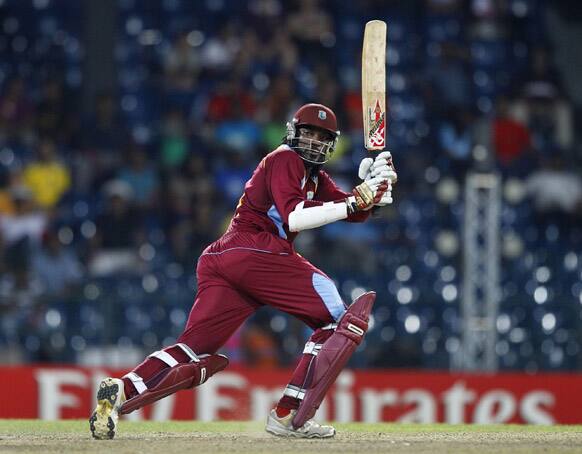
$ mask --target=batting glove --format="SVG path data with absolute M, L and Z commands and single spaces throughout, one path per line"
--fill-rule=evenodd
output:
M 354 188 L 352 192 L 353 195 L 346 199 L 349 214 L 359 211 L 363 211 L 371 209 L 376 204 L 380 203 L 389 186 L 388 181 L 381 177 L 375 177 L 363 182 Z
M 358 171 L 358 175 L 360 179 L 367 181 L 373 178 L 379 178 L 388 181 L 388 187 L 380 200 L 374 205 L 379 206 L 384 206 L 392 203 L 393 199 L 391 193 L 393 184 L 397 183 L 397 174 L 392 161 L 392 157 L 390 151 L 384 151 L 377 155 L 375 159 L 368 157 L 363 159 L 360 164 Z

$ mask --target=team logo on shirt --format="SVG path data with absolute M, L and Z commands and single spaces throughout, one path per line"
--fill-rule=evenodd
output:
M 314 196 L 314 192 L 312 191 L 307 191 L 306 196 L 308 200 L 312 200 Z
M 318 112 L 318 118 L 321 120 L 325 120 L 327 117 L 326 111 L 320 110 Z

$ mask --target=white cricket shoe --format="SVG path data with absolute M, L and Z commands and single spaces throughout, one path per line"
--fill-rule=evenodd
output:
M 302 438 L 329 438 L 335 435 L 335 429 L 331 426 L 325 425 L 321 425 L 313 420 L 308 420 L 301 428 L 295 429 L 292 424 L 293 418 L 297 410 L 291 410 L 290 414 L 281 418 L 277 416 L 276 412 L 273 408 L 268 417 L 266 427 L 266 431 L 274 435 L 283 437 Z
M 98 439 L 113 439 L 115 435 L 118 421 L 118 411 L 121 405 L 125 401 L 124 388 L 124 384 L 121 379 L 111 378 L 107 378 L 101 381 L 97 394 L 97 405 L 89 420 L 90 428 L 93 438 Z

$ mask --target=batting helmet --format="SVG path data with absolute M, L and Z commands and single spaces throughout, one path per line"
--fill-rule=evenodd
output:
M 299 108 L 294 115 L 292 121 L 287 123 L 287 144 L 297 152 L 301 158 L 308 162 L 315 164 L 322 164 L 328 161 L 335 148 L 340 132 L 337 127 L 337 121 L 336 116 L 330 108 L 320 104 L 310 103 Z M 322 141 L 301 137 L 300 131 L 301 127 L 309 128 L 324 131 L 329 134 L 330 140 Z

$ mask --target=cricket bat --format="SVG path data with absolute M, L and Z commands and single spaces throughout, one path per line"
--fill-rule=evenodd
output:
M 387 26 L 385 22 L 380 20 L 373 20 L 366 23 L 363 40 L 362 59 L 362 100 L 363 116 L 364 146 L 369 151 L 379 151 L 384 149 L 386 145 L 386 42 Z

